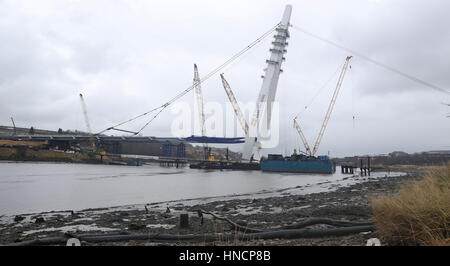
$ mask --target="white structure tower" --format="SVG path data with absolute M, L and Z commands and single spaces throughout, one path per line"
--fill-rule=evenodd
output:
M 292 9 L 292 5 L 287 5 L 284 12 L 280 25 L 276 29 L 272 48 L 270 49 L 271 53 L 270 59 L 266 61 L 267 65 L 263 79 L 263 83 L 257 100 L 255 113 L 250 124 L 250 135 L 246 137 L 243 154 L 242 161 L 249 161 L 252 159 L 259 160 L 261 156 L 259 151 L 261 148 L 261 137 L 267 134 L 270 130 L 272 111 L 272 105 L 275 99 L 280 74 L 282 71 L 281 66 L 283 61 L 285 60 L 284 55 L 286 52 L 287 40 L 289 37 L 289 25 Z
M 198 68 L 196 64 L 194 64 L 194 74 L 193 85 L 195 89 L 195 93 L 196 99 L 195 97 L 195 102 L 197 106 L 199 118 L 199 126 L 201 134 L 201 136 L 205 136 L 206 135 L 205 126 L 205 120 L 204 111 L 203 100 L 200 77 L 199 75 Z

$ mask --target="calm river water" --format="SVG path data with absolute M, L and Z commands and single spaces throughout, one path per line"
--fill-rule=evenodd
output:
M 56 210 L 79 210 L 89 208 L 109 207 L 133 204 L 142 204 L 156 202 L 207 197 L 215 197 L 246 194 L 250 197 L 265 195 L 275 194 L 279 195 L 281 189 L 296 188 L 303 187 L 296 193 L 306 193 L 327 191 L 337 184 L 342 185 L 358 182 L 359 178 L 349 178 L 338 171 L 332 175 L 290 174 L 278 173 L 265 173 L 258 171 L 211 171 L 188 169 L 164 168 L 157 165 L 147 165 L 140 167 L 78 164 L 56 163 L 30 163 L 0 162 L 0 215 L 7 215 L 49 211 Z M 378 173 L 372 176 L 383 176 L 387 173 Z

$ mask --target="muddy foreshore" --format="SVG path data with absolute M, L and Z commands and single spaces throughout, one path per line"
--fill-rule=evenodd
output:
M 95 209 L 90 209 L 79 211 L 63 211 L 13 216 L 0 216 L 0 245 L 9 245 L 18 242 L 62 235 L 66 232 L 76 235 L 86 233 L 104 233 L 123 232 L 143 234 L 160 233 L 177 235 L 215 233 L 234 233 L 230 226 L 227 222 L 214 219 L 209 215 L 204 214 L 203 223 L 195 210 L 200 209 L 211 212 L 241 224 L 245 224 L 249 227 L 263 230 L 293 224 L 312 217 L 318 217 L 359 222 L 371 220 L 370 198 L 382 195 L 390 195 L 396 193 L 402 185 L 409 181 L 418 180 L 418 171 L 411 171 L 404 175 L 395 177 L 370 178 L 360 183 L 344 187 L 340 187 L 333 191 L 303 195 L 291 195 L 287 193 L 282 193 L 276 197 L 245 199 L 212 200 L 182 201 L 136 205 L 122 207 Z M 338 237 L 329 237 L 309 239 L 284 239 L 203 243 L 193 242 L 160 242 L 138 241 L 99 243 L 81 243 L 85 245 L 238 245 L 331 245 L 335 246 L 348 245 L 364 245 L 369 238 L 377 237 L 377 231 Z M 179 227 L 180 213 L 189 213 L 189 229 L 183 229 Z M 329 227 L 325 225 L 316 225 L 315 228 Z M 355 176 L 350 178 L 359 178 Z

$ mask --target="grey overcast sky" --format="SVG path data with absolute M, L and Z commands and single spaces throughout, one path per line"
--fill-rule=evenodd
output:
M 450 0 L 360 0 L 272 1 L 266 0 L 191 1 L 58 0 L 0 1 L 0 125 L 11 125 L 10 116 L 14 116 L 17 126 L 57 130 L 57 128 L 86 130 L 78 95 L 84 93 L 93 132 L 97 132 L 162 104 L 192 84 L 193 62 L 198 64 L 201 76 L 205 75 L 279 22 L 286 4 L 293 5 L 292 24 L 448 91 L 450 86 Z M 353 58 L 319 151 L 334 156 L 387 153 L 396 150 L 411 152 L 450 149 L 450 108 L 442 103 L 450 103 L 450 95 L 412 81 L 360 58 Z M 292 118 L 301 111 L 300 121 L 311 146 L 316 139 L 337 80 L 336 70 L 340 70 L 348 53 L 291 28 L 291 36 L 276 99 L 281 103 L 280 126 L 281 143 L 275 151 L 288 152 L 301 146 L 300 139 L 292 126 Z M 268 38 L 230 68 L 226 69 L 225 74 L 240 102 L 255 101 L 261 85 L 261 78 L 272 39 Z M 142 132 L 145 136 L 170 136 L 171 121 L 176 116 L 167 110 Z M 202 85 L 205 101 L 228 102 L 221 84 L 220 77 L 216 75 Z M 136 130 L 146 123 L 146 118 L 123 128 Z M 190 93 L 181 100 L 192 104 L 194 96 Z M 319 90 L 330 77 L 334 78 L 323 89 Z

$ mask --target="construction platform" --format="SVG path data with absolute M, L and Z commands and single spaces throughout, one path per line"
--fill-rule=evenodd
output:
M 224 170 L 222 169 L 231 170 L 258 170 L 262 169 L 259 163 L 248 163 L 240 162 L 218 161 L 202 161 L 202 162 L 190 164 L 190 168 L 193 169 L 213 169 Z

